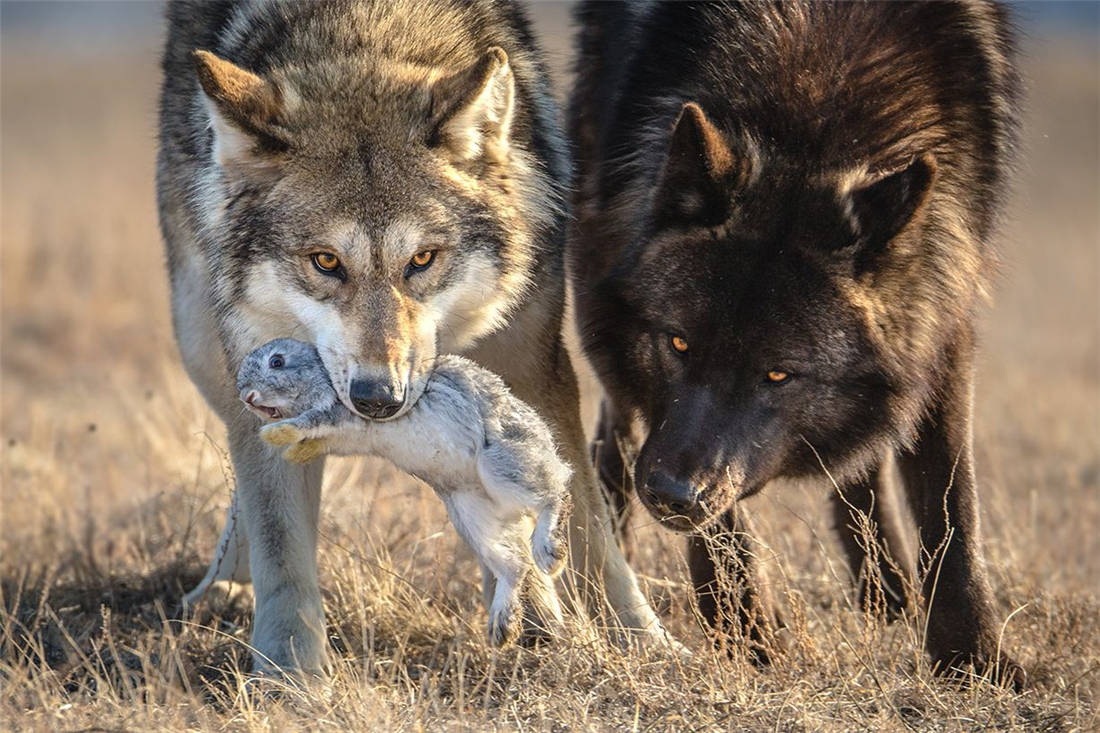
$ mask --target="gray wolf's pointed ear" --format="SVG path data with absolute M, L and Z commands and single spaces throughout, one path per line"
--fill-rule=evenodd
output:
M 728 216 L 733 191 L 747 175 L 745 161 L 735 156 L 722 134 L 708 118 L 700 106 L 692 101 L 683 105 L 671 134 L 668 152 L 655 195 L 653 210 L 659 223 L 681 223 L 690 222 L 700 224 L 719 223 Z
M 507 55 L 502 48 L 492 47 L 477 61 L 465 70 L 438 80 L 431 89 L 431 120 L 433 127 L 430 143 L 445 150 L 457 162 L 465 162 L 485 157 L 500 160 L 507 156 L 510 131 L 514 108 L 514 79 Z
M 197 50 L 191 53 L 197 75 L 206 100 L 214 133 L 214 156 L 218 163 L 227 167 L 235 165 L 261 162 L 266 156 L 286 149 L 287 144 L 279 123 L 283 113 L 283 96 L 277 87 L 253 73 L 204 50 Z

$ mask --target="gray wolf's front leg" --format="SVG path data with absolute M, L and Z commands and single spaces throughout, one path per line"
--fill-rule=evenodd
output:
M 310 674 L 320 673 L 328 662 L 323 609 L 319 590 L 316 556 L 319 499 L 323 469 L 323 460 L 302 467 L 279 460 L 257 434 L 255 420 L 246 414 L 228 424 L 230 451 L 236 476 L 240 508 L 239 520 L 245 525 L 255 597 L 255 613 L 252 643 L 255 669 L 262 672 L 293 671 Z
M 227 513 L 225 526 L 216 546 L 215 555 L 211 562 L 205 575 L 198 585 L 183 597 L 183 608 L 186 613 L 199 603 L 213 584 L 219 581 L 228 580 L 240 583 L 249 583 L 251 579 L 248 558 L 248 549 L 247 538 L 239 520 L 239 494 L 235 491 Z

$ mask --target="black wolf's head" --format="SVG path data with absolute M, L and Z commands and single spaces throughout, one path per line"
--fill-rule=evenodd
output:
M 749 137 L 737 145 L 715 128 L 698 105 L 685 104 L 672 133 L 661 177 L 649 196 L 650 217 L 622 259 L 594 287 L 581 328 L 587 349 L 618 405 L 643 421 L 648 434 L 636 461 L 635 480 L 641 500 L 653 514 L 679 530 L 706 523 L 738 497 L 752 494 L 773 478 L 858 470 L 872 449 L 881 448 L 901 402 L 912 398 L 914 385 L 906 383 L 906 339 L 923 337 L 900 330 L 886 338 L 875 330 L 892 327 L 879 309 L 885 288 L 903 287 L 908 252 L 915 256 L 926 200 L 938 174 L 931 154 L 912 157 L 887 170 L 815 175 L 764 156 Z M 883 349 L 884 342 L 898 343 L 897 354 Z
M 200 86 L 195 113 L 210 120 L 212 161 L 199 192 L 209 213 L 208 230 L 223 241 L 214 264 L 223 324 L 240 356 L 273 337 L 295 336 L 315 343 L 342 403 L 367 418 L 388 419 L 404 413 L 420 395 L 437 352 L 460 351 L 503 324 L 529 287 L 543 240 L 561 217 L 553 181 L 533 153 L 534 122 L 521 71 L 500 47 L 473 49 L 457 46 L 444 54 L 404 60 L 382 52 L 295 57 L 284 64 L 255 58 L 258 73 L 202 50 L 193 54 Z

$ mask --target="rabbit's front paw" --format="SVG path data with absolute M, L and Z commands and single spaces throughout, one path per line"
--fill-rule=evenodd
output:
M 307 463 L 312 461 L 326 453 L 324 440 L 319 439 L 306 439 L 296 443 L 284 451 L 283 456 L 285 460 L 294 463 Z
M 292 445 L 300 442 L 305 439 L 305 435 L 298 427 L 288 421 L 283 421 L 267 425 L 261 428 L 260 433 L 263 440 L 269 444 L 275 446 L 279 446 Z

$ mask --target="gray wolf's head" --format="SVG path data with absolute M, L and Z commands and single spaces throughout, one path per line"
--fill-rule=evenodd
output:
M 390 419 L 402 414 L 419 398 L 437 352 L 460 350 L 502 325 L 528 285 L 538 236 L 554 215 L 548 180 L 514 138 L 530 121 L 517 106 L 513 74 L 506 52 L 493 47 L 458 68 L 440 68 L 365 56 L 300 62 L 271 69 L 259 76 L 203 50 L 193 55 L 211 128 L 213 161 L 206 191 L 217 203 L 209 228 L 228 240 L 216 274 L 229 340 L 241 353 L 274 336 L 295 335 L 315 343 L 341 402 L 365 418 Z
M 249 353 L 242 362 L 237 375 L 237 387 L 240 398 L 250 410 L 266 420 L 272 420 L 296 416 L 309 409 L 332 403 L 334 398 L 330 381 L 317 351 L 312 345 L 291 339 L 276 339 Z

